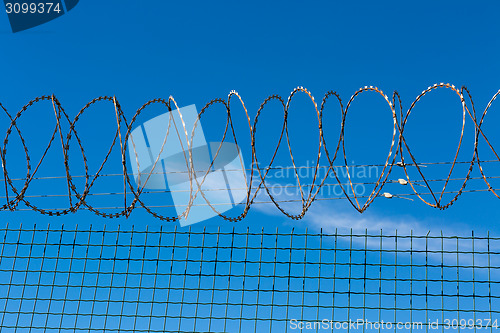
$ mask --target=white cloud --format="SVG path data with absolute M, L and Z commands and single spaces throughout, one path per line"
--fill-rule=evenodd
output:
M 345 235 L 353 234 L 363 236 L 353 238 L 353 245 L 357 248 L 364 248 L 366 241 L 366 247 L 370 249 L 381 249 L 380 237 L 369 237 L 365 240 L 364 234 L 376 236 L 381 234 L 388 236 L 398 235 L 396 243 L 396 237 L 383 237 L 382 250 L 396 250 L 401 251 L 398 255 L 402 261 L 407 261 L 412 254 L 414 262 L 451 265 L 463 265 L 488 266 L 488 257 L 484 254 L 477 254 L 473 256 L 471 252 L 485 252 L 489 249 L 487 239 L 459 239 L 455 236 L 471 237 L 471 230 L 457 224 L 442 229 L 433 226 L 433 221 L 421 221 L 411 216 L 381 216 L 380 213 L 368 212 L 361 214 L 345 203 L 332 203 L 326 204 L 318 202 L 313 205 L 304 218 L 306 225 L 317 232 L 321 231 L 326 234 L 331 234 L 335 233 Z M 499 256 L 490 256 L 490 260 L 494 260 L 498 264 Z M 352 212 L 347 210 L 352 208 Z

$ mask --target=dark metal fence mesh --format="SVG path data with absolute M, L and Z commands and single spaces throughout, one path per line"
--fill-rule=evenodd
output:
M 173 227 L 97 229 L 91 227 L 84 230 L 57 228 L 7 228 L 0 230 L 0 328 L 1 332 L 243 332 L 344 331 L 374 332 L 389 331 L 495 331 L 500 310 L 499 238 L 484 236 L 459 237 L 389 233 L 339 233 L 255 230 L 243 228 L 217 229 L 177 229 Z

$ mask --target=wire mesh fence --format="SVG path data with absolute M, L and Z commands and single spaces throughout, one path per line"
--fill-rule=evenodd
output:
M 424 235 L 389 233 L 349 233 L 314 231 L 250 229 L 241 227 L 212 229 L 208 228 L 178 229 L 172 226 L 93 228 L 7 228 L 0 229 L 0 332 L 7 332 L 312 332 L 343 331 L 347 332 L 446 331 L 496 332 L 500 308 L 499 248 L 500 238 L 474 235 L 463 237 L 430 234 Z

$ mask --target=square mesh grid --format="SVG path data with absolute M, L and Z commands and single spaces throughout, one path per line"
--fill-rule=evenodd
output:
M 0 332 L 311 332 L 351 331 L 356 332 L 408 331 L 423 332 L 467 331 L 494 332 L 500 310 L 499 238 L 474 236 L 460 237 L 388 233 L 372 234 L 337 233 L 255 230 L 245 228 L 211 229 L 177 229 L 173 225 L 153 228 L 78 229 L 52 228 L 37 229 L 5 228 L 0 230 Z

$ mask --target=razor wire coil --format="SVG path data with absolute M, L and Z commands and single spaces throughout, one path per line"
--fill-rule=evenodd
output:
M 285 215 L 293 219 L 301 219 L 314 201 L 319 200 L 318 195 L 321 188 L 330 185 L 325 181 L 332 173 L 344 196 L 359 213 L 363 213 L 380 194 L 385 184 L 397 181 L 389 179 L 392 169 L 396 165 L 403 168 L 406 177 L 405 181 L 411 188 L 413 193 L 401 195 L 414 195 L 427 205 L 439 209 L 449 208 L 463 192 L 469 180 L 481 178 L 485 183 L 488 191 L 500 199 L 500 191 L 492 186 L 490 181 L 498 177 L 486 175 L 483 167 L 485 163 L 500 162 L 500 157 L 482 129 L 486 114 L 499 94 L 500 89 L 490 100 L 481 116 L 477 116 L 472 96 L 466 87 L 459 88 L 447 83 L 440 83 L 426 88 L 415 100 L 404 115 L 400 95 L 395 90 L 391 99 L 377 87 L 366 86 L 356 91 L 349 100 L 345 107 L 338 93 L 330 91 L 325 94 L 319 107 L 311 93 L 303 87 L 295 88 L 286 101 L 279 95 L 268 96 L 260 106 L 252 124 L 250 116 L 241 96 L 235 91 L 230 92 L 227 99 L 213 99 L 202 108 L 192 130 L 186 127 L 176 102 L 172 95 L 167 99 L 158 98 L 149 101 L 139 108 L 128 123 L 117 97 L 101 96 L 84 105 L 72 121 L 55 95 L 45 95 L 31 100 L 14 116 L 10 115 L 4 106 L 0 105 L 10 121 L 0 154 L 3 169 L 6 203 L 0 208 L 4 210 L 16 210 L 22 201 L 29 209 L 46 215 L 57 216 L 69 214 L 81 209 L 89 210 L 102 217 L 113 218 L 130 215 L 135 208 L 141 207 L 156 218 L 167 221 L 174 221 L 187 216 L 195 198 L 199 195 L 203 197 L 207 205 L 225 220 L 237 222 L 246 216 L 252 204 L 257 203 L 256 198 L 259 191 L 264 190 L 274 205 Z M 210 108 L 221 103 L 227 111 L 227 120 L 221 143 L 214 155 L 212 166 L 220 151 L 222 142 L 231 136 L 238 145 L 230 109 L 231 99 L 237 99 L 243 107 L 251 136 L 251 168 L 246 168 L 243 164 L 241 171 L 251 173 L 246 185 L 246 196 L 243 212 L 235 217 L 225 216 L 206 198 L 202 185 L 208 173 L 200 175 L 193 163 L 192 146 L 195 130 L 200 120 Z M 385 163 L 377 165 L 383 169 L 376 181 L 367 184 L 374 184 L 373 189 L 369 194 L 361 196 L 356 194 L 353 187 L 356 183 L 351 179 L 344 140 L 346 117 L 355 98 L 365 92 L 374 92 L 382 96 L 391 110 L 393 122 L 392 141 Z M 451 89 L 460 99 L 462 107 L 462 125 L 459 142 L 453 161 L 427 163 L 417 161 L 403 134 L 416 103 L 428 93 L 439 88 Z M 169 136 L 177 136 L 182 146 L 189 175 L 190 199 L 184 212 L 177 216 L 165 216 L 155 211 L 141 199 L 146 183 L 153 173 Z M 173 112 L 178 112 L 182 123 L 177 125 L 171 116 L 162 147 L 143 185 L 133 186 L 126 161 L 127 148 L 132 148 L 138 165 L 137 153 L 131 133 L 137 119 L 149 105 L 158 104 Z M 315 165 L 307 168 L 315 169 L 311 184 L 302 184 L 297 170 L 303 168 L 295 163 L 288 133 L 288 111 L 292 98 L 299 93 L 305 94 L 312 102 L 318 118 L 318 147 Z M 98 171 L 90 174 L 86 152 L 76 129 L 79 119 L 94 105 L 103 102 L 113 103 L 117 126 L 112 143 Z M 26 193 L 38 170 L 55 141 L 60 141 L 64 162 L 67 185 L 69 208 L 43 209 L 33 204 Z M 22 115 L 32 106 L 42 101 L 51 102 L 57 122 L 49 142 L 39 161 L 31 161 L 28 148 L 18 124 Z M 275 198 L 266 183 L 266 178 L 274 163 L 280 146 L 286 144 L 289 152 L 293 171 L 300 190 L 300 200 L 293 200 L 301 203 L 303 209 L 296 215 L 285 210 L 280 204 L 287 201 Z M 103 209 L 89 203 L 87 198 L 100 193 L 90 193 L 98 178 L 109 175 L 101 173 L 115 147 L 121 151 L 122 175 L 124 187 L 123 192 L 112 192 L 124 195 L 124 205 L 118 213 L 105 213 Z M 270 101 L 277 101 L 283 108 L 283 122 L 278 142 L 268 166 L 260 167 L 256 145 L 256 134 L 263 109 Z M 325 106 L 332 96 L 338 101 L 341 112 L 340 135 L 335 150 L 326 143 L 322 119 Z M 27 169 L 25 178 L 9 178 L 9 140 L 11 135 L 17 135 L 23 147 Z M 470 161 L 459 161 L 458 156 L 463 143 L 465 121 L 468 116 L 474 122 L 475 130 L 474 151 Z M 71 175 L 69 149 L 75 144 L 82 154 L 85 175 Z M 421 168 L 433 164 L 451 165 L 446 179 L 431 179 L 425 176 Z M 495 156 L 495 160 L 481 161 L 478 152 L 480 137 L 484 140 Z M 335 162 L 339 160 L 347 171 L 348 183 L 343 185 L 337 173 Z M 462 177 L 451 178 L 456 164 L 469 164 L 468 172 Z M 447 185 L 454 180 L 464 180 L 458 191 L 447 191 Z M 84 191 L 79 192 L 73 181 L 76 177 L 85 177 Z M 442 190 L 437 192 L 431 188 L 430 182 L 445 181 Z M 410 166 L 417 171 L 421 179 L 411 179 L 408 170 Z M 470 177 L 476 162 L 482 177 Z M 323 152 L 329 162 L 326 167 L 320 165 L 320 157 Z M 14 180 L 24 180 L 24 184 L 20 189 L 14 185 Z M 324 178 L 319 176 L 319 168 L 328 168 Z M 447 202 L 443 202 L 443 195 L 452 193 L 453 197 Z M 68 133 L 62 132 L 62 121 L 69 125 Z M 134 196 L 132 202 L 127 202 L 127 192 Z M 432 200 L 426 199 L 423 195 L 430 195 Z M 405 154 L 409 155 L 409 160 L 405 161 Z M 416 186 L 427 188 L 425 192 Z M 15 194 L 9 197 L 9 189 Z M 128 147 L 130 138 L 133 147 Z M 304 193 L 303 188 L 310 188 Z

